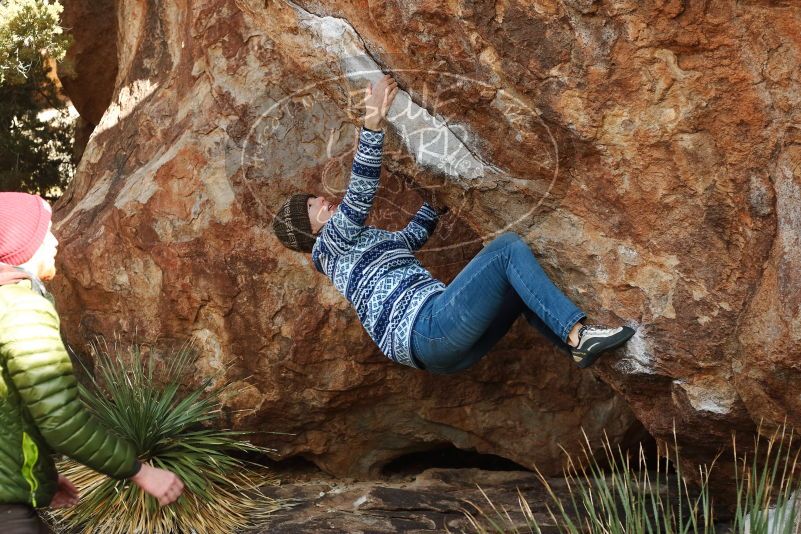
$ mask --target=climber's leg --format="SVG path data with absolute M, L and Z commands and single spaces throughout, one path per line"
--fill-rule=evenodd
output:
M 517 314 L 509 320 L 516 308 L 519 315 L 519 304 L 508 296 L 512 288 L 523 303 L 523 311 L 532 310 L 563 342 L 572 328 L 585 315 L 556 288 L 541 268 L 528 247 L 516 234 L 507 233 L 493 240 L 462 270 L 444 292 L 435 296 L 422 309 L 413 329 L 413 352 L 426 368 L 434 372 L 453 372 L 467 367 L 473 363 L 501 337 L 498 332 L 506 333 Z
M 412 335 L 412 350 L 421 365 L 431 372 L 442 374 L 456 373 L 470 367 L 479 361 L 509 330 L 515 321 L 525 311 L 525 304 L 510 285 L 504 297 L 495 308 L 494 315 L 485 331 L 471 347 L 464 344 L 455 344 L 449 341 L 447 337 L 432 320 L 428 304 L 421 312 L 421 316 L 416 322 Z M 433 297 L 434 301 L 445 293 Z M 436 306 L 433 301 L 431 306 Z

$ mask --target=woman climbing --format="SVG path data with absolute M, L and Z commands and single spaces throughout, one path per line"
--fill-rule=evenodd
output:
M 385 355 L 396 362 L 435 373 L 454 373 L 472 366 L 503 337 L 520 314 L 560 345 L 569 350 L 578 366 L 583 368 L 592 364 L 600 354 L 623 344 L 635 333 L 631 328 L 584 324 L 586 315 L 555 286 L 540 266 L 526 243 L 515 233 L 504 233 L 486 245 L 448 285 L 434 278 L 413 255 L 434 231 L 440 211 L 427 201 L 403 230 L 392 232 L 365 225 L 379 183 L 386 114 L 397 94 L 397 84 L 388 74 L 368 89 L 364 126 L 360 132 L 349 185 L 341 203 L 337 206 L 321 196 L 303 193 L 293 195 L 280 208 L 273 222 L 274 232 L 282 243 L 293 250 L 311 254 L 315 267 L 328 277 L 354 307 L 363 326 Z

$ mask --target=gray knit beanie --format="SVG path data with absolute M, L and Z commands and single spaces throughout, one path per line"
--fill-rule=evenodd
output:
M 278 211 L 273 221 L 273 230 L 276 235 L 283 245 L 293 250 L 301 252 L 311 252 L 316 240 L 312 232 L 307 203 L 308 199 L 316 195 L 301 193 L 292 196 L 284 203 Z

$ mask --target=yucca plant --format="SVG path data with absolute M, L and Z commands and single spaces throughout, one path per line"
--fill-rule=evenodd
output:
M 695 533 L 712 534 L 711 506 L 706 489 L 708 472 L 702 472 L 702 490 L 696 494 L 691 493 L 683 476 L 668 476 L 667 462 L 660 461 L 654 474 L 647 468 L 645 455 L 641 446 L 634 465 L 630 456 L 613 447 L 606 436 L 603 441 L 603 462 L 590 453 L 593 450 L 586 435 L 582 447 L 583 461 L 576 461 L 565 451 L 567 463 L 564 473 L 568 498 L 561 498 L 548 479 L 538 470 L 535 470 L 550 499 L 546 506 L 550 530 L 557 526 L 559 532 L 570 534 L 589 533 L 596 534 Z M 491 504 L 492 514 L 467 512 L 469 523 L 479 533 L 495 532 L 500 533 L 519 532 L 512 522 L 508 513 Z M 527 526 L 526 531 L 541 533 L 545 525 L 539 520 L 521 494 L 518 499 Z
M 795 477 L 798 466 L 798 450 L 793 454 L 794 431 L 787 432 L 784 424 L 771 436 L 764 451 L 760 452 L 761 443 L 757 435 L 752 458 L 744 455 L 738 464 L 737 475 L 737 506 L 733 524 L 735 532 L 750 534 L 794 534 L 798 532 L 798 502 L 800 485 Z M 736 459 L 736 440 L 734 446 Z
M 589 453 L 592 449 L 586 436 L 582 449 L 583 462 L 575 462 L 569 455 L 564 477 L 568 495 L 560 497 L 547 478 L 537 471 L 538 477 L 545 488 L 550 500 L 546 505 L 547 524 L 535 514 L 523 495 L 518 496 L 526 532 L 542 534 L 543 529 L 568 534 L 588 533 L 597 534 L 712 534 L 723 531 L 739 534 L 795 534 L 799 533 L 797 507 L 800 486 L 796 479 L 798 452 L 793 453 L 793 432 L 782 427 L 771 435 L 764 450 L 760 448 L 760 434 L 756 435 L 753 455 L 738 458 L 734 442 L 737 488 L 736 512 L 731 524 L 717 525 L 709 486 L 716 458 L 709 466 L 702 466 L 696 478 L 700 483 L 691 490 L 681 470 L 674 438 L 675 472 L 668 475 L 668 462 L 662 458 L 658 463 L 655 473 L 647 467 L 642 447 L 633 465 L 629 455 L 612 447 L 607 438 L 603 441 L 604 463 Z M 478 533 L 519 533 L 521 528 L 512 521 L 509 511 L 489 503 L 489 513 L 474 505 L 479 512 L 464 510 L 472 527 Z
M 207 379 L 196 389 L 183 393 L 180 386 L 195 352 L 188 346 L 164 358 L 166 369 L 159 384 L 156 380 L 157 360 L 151 351 L 144 358 L 137 345 L 125 351 L 108 351 L 95 344 L 92 351 L 96 366 L 88 388 L 81 386 L 81 394 L 88 408 L 108 427 L 134 444 L 140 460 L 176 473 L 185 484 L 185 493 L 172 505 L 164 507 L 129 481 L 115 481 L 71 460 L 60 461 L 59 471 L 75 484 L 82 496 L 76 507 L 51 511 L 50 518 L 55 528 L 75 532 L 114 534 L 147 533 L 161 534 L 238 532 L 250 525 L 254 519 L 279 508 L 280 504 L 262 495 L 258 487 L 270 481 L 263 469 L 233 455 L 269 452 L 244 440 L 246 433 L 213 428 L 207 425 L 222 414 L 220 399 L 226 388 L 212 385 L 212 378 Z

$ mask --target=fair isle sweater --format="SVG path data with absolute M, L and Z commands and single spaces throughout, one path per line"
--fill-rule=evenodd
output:
M 404 229 L 393 232 L 365 225 L 379 183 L 384 135 L 383 131 L 378 132 L 362 128 L 346 194 L 329 221 L 323 225 L 312 251 L 312 261 L 317 269 L 331 279 L 336 288 L 355 308 L 362 325 L 384 354 L 395 362 L 419 368 L 411 355 L 410 345 L 412 326 L 422 306 L 429 297 L 444 290 L 445 284 L 433 278 L 414 256 L 414 252 L 423 246 L 435 228 L 438 214 L 430 205 L 424 204 Z

